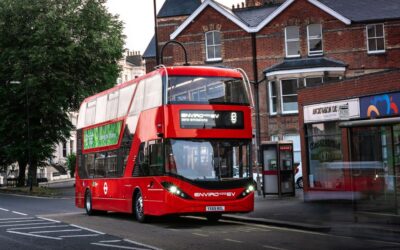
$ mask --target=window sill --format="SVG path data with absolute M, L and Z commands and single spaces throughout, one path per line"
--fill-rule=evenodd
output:
M 301 58 L 301 55 L 291 56 L 286 55 L 285 59 L 290 59 Z
M 368 55 L 381 55 L 386 53 L 386 51 L 384 50 L 380 51 L 368 51 Z
M 310 54 L 309 52 L 308 56 L 310 57 L 314 57 L 323 56 L 324 55 L 322 51 L 320 53 Z
M 205 62 L 206 64 L 219 63 L 223 61 L 222 58 L 217 58 L 219 59 L 206 59 Z

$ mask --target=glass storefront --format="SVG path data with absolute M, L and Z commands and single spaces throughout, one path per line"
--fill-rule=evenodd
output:
M 309 188 L 326 189 L 343 189 L 344 185 L 344 170 L 339 163 L 343 162 L 341 135 L 341 131 L 336 122 L 330 122 L 326 123 L 308 124 L 307 129 L 308 157 L 308 168 Z
M 351 173 L 353 178 L 357 180 L 354 185 L 361 190 L 365 191 L 369 198 L 357 202 L 358 210 L 368 211 L 391 212 L 398 213 L 399 205 L 398 206 L 400 187 L 399 188 L 400 146 L 400 125 L 387 125 L 385 126 L 358 127 L 350 128 L 351 161 L 358 163 L 359 169 L 353 168 Z

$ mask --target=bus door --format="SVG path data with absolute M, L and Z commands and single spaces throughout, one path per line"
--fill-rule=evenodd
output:
M 162 176 L 164 173 L 164 154 L 163 145 L 161 140 L 155 140 L 147 142 L 143 142 L 140 146 L 138 154 L 136 158 L 133 176 L 140 177 L 141 189 L 147 211 L 155 209 L 157 212 L 157 205 L 161 202 L 163 202 L 164 196 L 164 190 L 160 183 L 156 180 L 155 176 Z

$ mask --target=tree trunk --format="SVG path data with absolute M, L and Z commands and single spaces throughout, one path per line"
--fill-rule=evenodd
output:
M 18 160 L 19 169 L 19 173 L 17 183 L 17 187 L 21 187 L 25 186 L 25 174 L 27 163 L 26 161 L 22 160 Z
M 32 186 L 38 186 L 37 179 L 37 166 L 36 162 L 32 162 L 30 166 L 29 167 L 28 174 L 28 178 L 30 178 L 28 182 L 29 182 L 29 186 L 31 181 L 32 181 Z

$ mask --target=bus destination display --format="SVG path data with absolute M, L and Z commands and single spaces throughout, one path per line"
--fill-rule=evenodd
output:
M 180 110 L 180 124 L 181 128 L 187 128 L 194 129 L 198 128 L 209 129 L 216 128 L 227 129 L 243 129 L 244 125 L 243 120 L 243 112 L 239 111 L 229 111 L 207 110 Z

